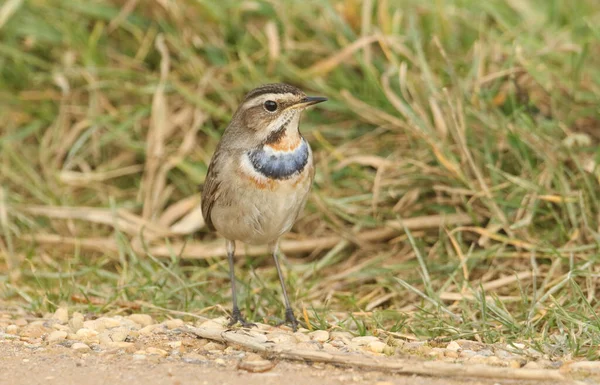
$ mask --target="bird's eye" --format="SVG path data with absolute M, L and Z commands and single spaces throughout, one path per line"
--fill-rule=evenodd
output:
M 264 107 L 267 111 L 272 112 L 276 111 L 278 107 L 277 103 L 271 100 L 267 100 L 264 104 Z

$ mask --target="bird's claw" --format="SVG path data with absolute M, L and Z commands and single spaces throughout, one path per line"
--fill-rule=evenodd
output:
M 298 325 L 303 326 L 300 321 L 296 318 L 291 308 L 287 308 L 285 312 L 285 321 L 283 321 L 277 324 L 277 326 L 280 326 L 284 324 L 289 324 L 292 328 L 295 333 L 298 329 Z
M 242 327 L 247 328 L 256 327 L 256 324 L 248 322 L 245 319 L 241 314 L 240 310 L 236 307 L 237 308 L 233 308 L 232 314 L 230 317 L 230 321 L 228 325 L 229 328 L 237 323 L 239 323 Z

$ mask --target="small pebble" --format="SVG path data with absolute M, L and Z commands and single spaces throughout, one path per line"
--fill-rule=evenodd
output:
M 112 342 L 108 345 L 111 347 L 120 349 L 124 349 L 129 351 L 134 348 L 135 348 L 135 344 L 131 342 Z
M 153 347 L 148 347 L 147 349 L 146 347 L 146 352 L 149 354 L 159 355 L 163 357 L 166 357 L 168 354 L 169 353 L 165 350 L 159 348 Z
M 245 353 L 242 351 L 238 350 L 235 348 L 231 346 L 228 346 L 224 351 L 225 354 L 232 355 L 237 355 L 241 354 L 243 356 Z
M 471 357 L 477 354 L 478 353 L 472 350 L 462 350 L 460 353 L 460 357 L 467 358 Z
M 182 327 L 184 325 L 184 321 L 180 319 L 171 319 L 163 322 L 164 325 L 170 330 L 171 330 Z
M 440 357 L 444 356 L 445 352 L 445 349 L 441 348 L 432 348 L 430 352 L 427 354 L 430 356 L 436 357 Z
M 46 335 L 54 331 L 50 328 L 46 327 L 41 324 L 36 323 L 32 323 L 22 328 L 24 329 L 20 332 L 20 336 L 31 339 L 41 338 Z
M 73 332 L 77 332 L 79 329 L 83 328 L 84 318 L 83 314 L 79 313 L 80 312 L 77 312 L 73 313 L 72 318 L 68 321 L 69 326 Z
M 406 342 L 403 346 L 404 349 L 408 351 L 410 351 L 419 350 L 421 347 L 426 346 L 426 342 L 424 341 L 412 341 L 410 342 Z
M 324 330 L 318 330 L 308 334 L 312 340 L 314 340 L 320 342 L 324 342 L 328 341 L 330 337 L 328 332 Z
M 268 371 L 275 367 L 275 363 L 271 361 L 263 359 L 259 359 L 257 360 L 243 360 L 238 364 L 238 368 L 253 373 L 260 373 Z
M 113 329 L 110 333 L 110 337 L 113 342 L 121 342 L 126 340 L 129 334 L 129 332 L 126 328 L 122 327 L 121 327 Z
M 144 360 L 146 359 L 146 355 L 142 354 L 133 354 L 132 357 L 133 360 L 139 361 Z
M 152 324 L 144 327 L 139 330 L 138 329 L 138 334 L 141 335 L 146 335 L 151 333 L 156 329 L 160 327 L 160 325 L 156 324 Z
M 469 363 L 480 364 L 486 363 L 488 359 L 488 357 L 485 357 L 480 355 L 477 355 L 470 357 L 468 360 Z
M 68 340 L 78 340 L 78 338 L 76 334 L 74 333 L 68 333 L 67 337 L 65 338 Z
M 71 330 L 69 326 L 57 323 L 54 323 L 52 326 L 53 329 L 58 330 L 64 331 L 66 332 L 70 332 Z
M 19 327 L 17 325 L 13 324 L 6 326 L 6 333 L 11 334 L 17 334 L 19 329 Z
M 518 369 L 522 367 L 523 366 L 521 361 L 517 360 L 510 360 L 509 363 L 509 367 L 516 369 Z
M 53 342 L 65 340 L 68 334 L 68 333 L 64 331 L 56 330 L 48 335 L 47 340 L 49 342 Z
M 121 326 L 121 323 L 119 319 L 112 318 L 106 317 L 102 317 L 98 319 L 97 318 L 96 322 L 98 325 L 102 325 L 105 329 L 110 329 L 115 328 Z
M 387 345 L 384 343 L 380 341 L 372 341 L 367 344 L 369 350 L 375 353 L 383 353 L 384 350 Z
M 97 321 L 98 320 L 88 320 L 83 322 L 83 328 L 81 329 L 86 329 L 93 330 L 99 332 L 103 332 L 106 328 L 102 323 Z
M 501 359 L 506 360 L 510 359 L 510 358 L 514 357 L 514 354 L 502 349 L 498 349 L 495 351 L 495 355 Z
M 299 343 L 300 342 L 307 342 L 311 340 L 309 335 L 306 334 L 298 331 L 294 333 L 293 334 L 293 335 Z M 285 334 L 284 332 L 283 334 Z
M 28 323 L 28 321 L 27 320 L 23 318 L 20 318 L 16 320 L 15 319 L 14 324 L 20 327 L 26 326 Z
M 104 331 L 97 336 L 99 343 L 103 345 L 110 345 L 113 341 L 108 331 Z
M 1 339 L 10 340 L 18 340 L 19 338 L 19 336 L 15 334 L 10 334 L 2 332 L 0 332 L 0 341 Z
M 59 307 L 55 312 L 52 317 L 52 319 L 56 320 L 62 324 L 64 324 L 68 323 L 69 319 L 68 312 L 67 308 L 63 307 Z
M 391 356 L 395 354 L 396 352 L 396 348 L 392 346 L 387 345 L 384 347 L 383 354 L 384 354 L 388 356 Z
M 259 361 L 263 359 L 263 357 L 258 354 L 254 353 L 248 353 L 245 358 L 244 360 L 249 362 L 250 361 Z
M 495 356 L 490 356 L 486 358 L 486 362 L 488 365 L 501 366 L 506 366 L 508 363 L 505 361 Z
M 432 349 L 431 347 L 426 345 L 423 345 L 416 349 L 416 353 L 418 354 L 425 355 L 429 354 L 429 353 Z
M 78 338 L 86 342 L 94 341 L 98 341 L 98 331 L 86 328 L 81 328 L 83 329 L 80 329 L 75 333 L 77 337 Z
M 223 351 L 225 348 L 225 346 L 221 344 L 213 342 L 210 342 L 203 346 L 203 348 L 204 350 L 209 351 Z
M 218 358 L 214 360 L 214 363 L 221 366 L 227 365 L 226 364 L 225 360 L 221 359 L 222 358 Z
M 456 341 L 452 341 L 447 345 L 446 349 L 450 351 L 459 352 L 457 351 L 461 350 L 461 347 Z
M 196 353 L 190 353 L 183 356 L 182 359 L 185 363 L 194 364 L 201 364 L 209 361 L 207 357 Z
M 523 367 L 525 369 L 541 369 L 542 367 L 538 363 L 534 361 L 529 361 L 531 362 L 527 362 Z
M 127 318 L 132 321 L 142 326 L 146 326 L 154 324 L 154 321 L 150 315 L 144 314 L 133 314 L 127 317 Z
M 351 333 L 347 332 L 338 331 L 334 331 L 330 333 L 330 335 L 331 339 L 336 340 L 342 340 L 346 339 L 350 340 L 354 337 Z
M 460 347 L 465 350 L 470 350 L 477 351 L 485 347 L 486 346 L 482 343 L 476 341 L 461 339 L 455 341 L 460 345 Z
M 351 342 L 356 345 L 362 346 L 367 345 L 371 342 L 379 341 L 378 337 L 372 336 L 358 336 L 360 337 L 356 337 L 352 338 Z
M 326 351 L 337 352 L 341 350 L 339 349 L 330 343 L 326 342 L 324 343 L 323 344 L 323 349 Z
M 76 342 L 70 347 L 73 349 L 77 351 L 82 352 L 90 351 L 91 349 L 87 344 Z

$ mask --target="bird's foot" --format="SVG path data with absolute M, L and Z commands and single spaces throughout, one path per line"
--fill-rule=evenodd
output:
M 241 314 L 241 313 L 239 309 L 240 308 L 234 307 L 232 313 L 230 317 L 230 321 L 228 325 L 229 328 L 239 322 L 239 324 L 243 327 L 247 328 L 256 327 L 256 324 L 248 322 L 245 319 Z
M 292 309 L 291 308 L 287 308 L 285 312 L 285 321 L 279 323 L 277 326 L 280 326 L 284 324 L 289 324 L 292 328 L 295 333 L 298 329 L 298 325 L 302 325 L 295 316 Z

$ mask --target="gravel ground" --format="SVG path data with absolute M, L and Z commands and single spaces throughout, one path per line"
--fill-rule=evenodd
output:
M 311 331 L 303 329 L 294 333 L 288 328 L 261 324 L 249 330 L 227 328 L 225 317 L 191 324 L 176 318 L 159 323 L 146 314 L 92 318 L 60 308 L 42 319 L 5 314 L 0 316 L 0 358 L 3 368 L 0 372 L 0 384 L 129 384 L 166 384 L 175 385 L 189 383 L 268 384 L 291 380 L 293 384 L 310 383 L 333 384 L 353 382 L 384 385 L 395 384 L 525 384 L 524 378 L 537 378 L 539 383 L 556 383 L 558 378 L 566 383 L 583 378 L 586 384 L 598 384 L 599 362 L 553 361 L 522 344 L 491 346 L 465 340 L 439 344 L 411 341 L 391 335 L 369 336 L 362 337 L 339 331 Z M 463 368 L 466 377 L 496 377 L 490 373 L 497 370 L 505 380 L 493 378 L 474 380 L 462 378 L 450 381 L 446 375 L 456 376 Z M 395 365 L 402 362 L 404 375 L 381 369 L 384 365 Z M 417 377 L 405 373 L 425 373 L 435 377 Z M 292 362 L 281 358 L 300 359 L 304 362 Z
M 539 382 L 476 380 L 460 380 L 453 381 L 446 379 L 397 375 L 372 371 L 365 372 L 360 370 L 337 368 L 331 365 L 310 365 L 281 361 L 271 370 L 261 373 L 254 373 L 236 369 L 235 365 L 221 365 L 211 361 L 193 364 L 180 361 L 158 360 L 136 360 L 129 355 L 81 354 L 54 346 L 43 352 L 33 352 L 28 348 L 0 343 L 0 355 L 2 363 L 0 374 L 0 384 L 21 385 L 103 385 L 107 384 L 148 385 L 182 385 L 186 384 L 203 385 L 221 384 L 236 385 L 278 385 L 284 382 L 296 385 L 310 384 L 333 385 L 353 384 L 394 385 L 494 385 L 539 384 Z

